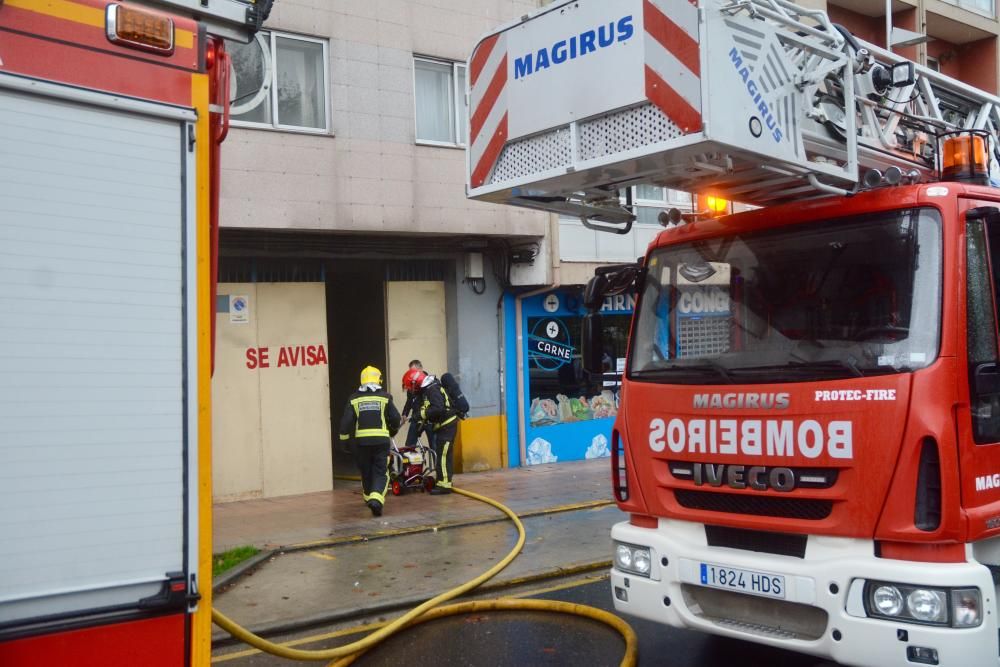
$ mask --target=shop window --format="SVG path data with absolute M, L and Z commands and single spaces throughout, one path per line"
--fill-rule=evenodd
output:
M 417 143 L 447 146 L 466 146 L 468 132 L 465 106 L 466 66 L 461 63 L 417 57 L 414 61 L 416 133 Z
M 248 44 L 227 41 L 226 47 L 232 58 L 233 67 L 232 86 L 232 119 L 233 125 L 313 132 L 328 132 L 328 127 L 327 53 L 328 47 L 326 40 L 274 32 L 263 31 Z
M 581 314 L 568 316 L 527 317 L 529 381 L 529 425 L 535 427 L 586 421 L 615 416 L 617 412 L 618 384 L 615 380 L 590 380 L 582 371 L 580 351 L 580 335 L 582 318 Z M 604 368 L 607 373 L 621 373 L 624 369 L 628 333 L 631 320 L 631 314 L 603 315 L 605 345 L 604 356 Z

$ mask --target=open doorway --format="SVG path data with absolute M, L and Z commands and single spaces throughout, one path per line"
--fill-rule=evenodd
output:
M 357 475 L 357 469 L 352 457 L 342 452 L 339 443 L 340 422 L 347 399 L 358 388 L 360 371 L 369 364 L 383 370 L 384 382 L 389 383 L 386 364 L 385 282 L 381 265 L 366 267 L 339 262 L 326 273 L 327 323 L 330 357 L 329 372 L 331 431 L 333 438 L 333 475 Z

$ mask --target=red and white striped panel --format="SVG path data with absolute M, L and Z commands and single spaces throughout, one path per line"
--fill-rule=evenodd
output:
M 646 64 L 645 71 L 646 93 L 649 100 L 655 105 L 686 134 L 702 131 L 700 55 L 697 0 L 644 0 L 643 7 Z
M 469 74 L 470 98 L 469 148 L 471 172 L 470 184 L 473 189 L 484 185 L 506 142 L 508 135 L 508 105 L 506 91 L 508 75 L 508 64 L 506 35 L 501 33 L 483 40 L 472 55 Z

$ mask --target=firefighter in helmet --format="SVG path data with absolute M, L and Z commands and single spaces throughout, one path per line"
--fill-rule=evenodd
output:
M 346 445 L 353 439 L 354 456 L 361 473 L 364 500 L 374 516 L 381 516 L 389 483 L 387 468 L 391 438 L 397 431 L 400 425 L 400 415 L 393 403 L 391 395 L 382 389 L 382 375 L 378 369 L 368 366 L 361 371 L 359 389 L 351 395 L 345 407 L 340 427 L 340 441 Z
M 448 393 L 436 377 L 427 373 L 423 369 L 413 368 L 404 377 L 404 384 L 407 390 L 415 394 L 417 398 L 416 403 L 421 420 L 430 426 L 434 435 L 432 443 L 437 459 L 437 478 L 436 485 L 431 491 L 433 495 L 452 493 L 453 445 L 457 433 L 458 417 L 457 412 L 453 407 Z

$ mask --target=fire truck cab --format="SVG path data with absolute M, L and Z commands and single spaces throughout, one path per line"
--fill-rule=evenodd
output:
M 600 304 L 608 294 L 638 294 L 610 452 L 615 498 L 629 519 L 613 527 L 612 591 L 617 610 L 659 622 L 796 650 L 853 665 L 996 665 L 1000 661 L 998 588 L 1000 569 L 1000 341 L 997 324 L 1000 281 L 1000 99 L 856 39 L 821 13 L 781 0 L 629 0 L 613 3 L 578 0 L 555 3 L 482 39 L 469 60 L 469 197 L 578 217 L 585 226 L 626 234 L 634 218 L 628 191 L 637 184 L 674 188 L 749 204 L 745 212 L 719 217 L 707 211 L 663 211 L 663 230 L 636 264 L 601 269 L 587 287 L 582 364 L 602 381 Z

